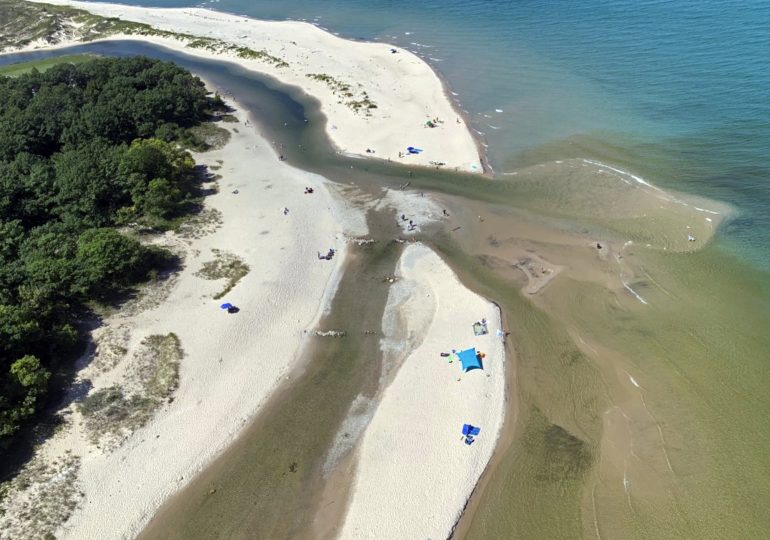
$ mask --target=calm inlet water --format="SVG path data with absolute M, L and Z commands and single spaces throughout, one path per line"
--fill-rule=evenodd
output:
M 589 0 L 585 2 L 462 0 L 342 0 L 310 1 L 222 0 L 202 3 L 183 0 L 153 0 L 129 3 L 163 7 L 200 6 L 267 19 L 304 19 L 346 37 L 388 41 L 416 52 L 438 69 L 471 117 L 476 130 L 483 133 L 493 167 L 500 173 L 528 163 L 574 156 L 599 158 L 639 174 L 652 182 L 734 203 L 741 214 L 723 229 L 724 246 L 761 267 L 770 267 L 770 169 L 767 158 L 770 134 L 770 2 L 626 0 Z

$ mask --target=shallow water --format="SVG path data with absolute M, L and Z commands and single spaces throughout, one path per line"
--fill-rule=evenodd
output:
M 656 192 L 621 174 L 574 159 L 566 152 L 559 161 L 513 171 L 518 174 L 494 180 L 424 171 L 411 178 L 414 188 L 441 193 L 462 231 L 433 230 L 424 236 L 446 257 L 468 285 L 501 304 L 510 325 L 516 357 L 515 377 L 508 382 L 517 393 L 519 412 L 511 444 L 499 448 L 499 457 L 479 491 L 462 530 L 469 538 L 512 537 L 764 537 L 770 529 L 765 510 L 770 502 L 770 459 L 766 451 L 770 436 L 766 421 L 770 403 L 765 387 L 769 373 L 767 328 L 770 318 L 766 275 L 722 248 L 720 237 L 699 252 L 685 239 L 686 226 L 699 227 L 696 236 L 704 243 L 710 234 L 705 217 L 695 206 L 723 211 L 717 203 L 687 200 L 692 206 L 656 200 Z M 198 61 L 150 47 L 107 44 L 85 47 L 105 53 L 145 53 L 174 59 L 232 91 L 263 125 L 266 137 L 286 146 L 285 155 L 294 163 L 339 181 L 356 180 L 361 186 L 397 185 L 407 178 L 407 169 L 339 158 L 325 146 L 320 121 L 312 102 L 271 82 L 219 63 Z M 525 252 L 566 268 L 539 296 L 529 298 L 518 291 L 523 280 L 511 263 Z M 276 521 L 279 538 L 301 529 L 312 517 L 313 503 L 300 499 L 291 523 Z M 251 498 L 227 499 L 228 524 L 253 511 Z M 334 424 L 356 394 L 353 389 L 339 397 L 329 423 Z M 199 519 L 221 515 L 216 505 L 192 504 Z M 256 462 L 264 440 L 257 437 L 249 448 Z M 320 464 L 317 439 L 309 437 L 308 450 Z M 325 426 L 317 434 L 326 441 L 335 431 Z M 598 239 L 608 254 L 604 259 L 595 245 Z M 236 465 L 231 477 L 243 480 Z M 215 527 L 222 537 L 230 530 Z M 246 482 L 250 491 L 260 486 Z M 178 507 L 189 507 L 191 498 Z

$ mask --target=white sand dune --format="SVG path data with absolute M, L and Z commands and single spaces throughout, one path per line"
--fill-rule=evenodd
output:
M 167 300 L 155 308 L 126 318 L 119 314 L 107 321 L 108 326 L 129 328 L 131 336 L 129 351 L 148 334 L 177 333 L 185 353 L 174 401 L 114 452 L 105 454 L 94 449 L 77 430 L 51 442 L 48 453 L 70 449 L 83 455 L 79 481 L 85 497 L 57 537 L 80 539 L 102 539 L 134 537 L 166 497 L 186 483 L 234 439 L 238 432 L 258 411 L 277 383 L 289 373 L 304 343 L 306 329 L 312 328 L 334 291 L 346 250 L 343 217 L 321 178 L 281 164 L 267 143 L 258 136 L 254 127 L 239 123 L 230 143 L 224 149 L 203 154 L 207 163 L 223 160 L 219 193 L 207 199 L 207 205 L 222 212 L 224 222 L 216 232 L 193 242 L 184 268 Z M 208 281 L 193 275 L 205 261 L 213 259 L 211 248 L 234 252 L 251 267 L 250 273 L 221 301 L 211 297 L 223 287 L 222 281 Z M 110 385 L 112 377 L 86 371 L 81 376 L 93 375 L 94 388 Z M 332 261 L 319 261 L 316 253 L 332 247 L 339 251 Z M 218 306 L 227 299 L 242 310 L 230 316 Z M 303 194 L 305 186 L 315 187 L 312 195 Z
M 505 402 L 504 349 L 502 340 L 494 334 L 501 326 L 500 312 L 495 305 L 465 288 L 451 270 L 433 251 L 421 244 L 412 244 L 404 250 L 397 273 L 400 279 L 393 287 L 386 311 L 386 320 L 403 320 L 406 325 L 407 341 L 419 343 L 400 367 L 391 384 L 387 387 L 361 442 L 356 473 L 348 509 L 340 535 L 342 539 L 419 538 L 446 538 L 459 518 L 467 500 L 491 457 L 503 422 Z M 484 369 L 463 373 L 457 361 L 450 363 L 439 353 L 473 347 L 485 353 Z M 465 422 L 480 427 L 481 432 L 472 445 L 465 445 L 460 432 Z M 490 333 L 485 336 L 474 336 L 472 324 L 483 318 L 488 321 Z M 392 330 L 383 325 L 386 343 Z
M 187 48 L 183 41 L 152 36 L 133 36 L 115 35 L 109 39 L 136 39 L 169 47 L 191 55 L 219 58 L 235 62 L 248 69 L 268 74 L 288 84 L 297 86 L 320 101 L 322 110 L 327 119 L 326 131 L 340 152 L 428 167 L 433 162 L 445 163 L 445 167 L 470 172 L 483 172 L 478 150 L 464 120 L 454 109 L 440 79 L 428 64 L 412 53 L 399 47 L 394 55 L 389 49 L 396 47 L 387 44 L 355 41 L 340 38 L 309 23 L 297 21 L 262 21 L 200 8 L 148 8 L 116 4 L 58 0 L 39 0 L 52 4 L 73 6 L 99 15 L 148 24 L 163 30 L 222 40 L 237 45 L 263 51 L 288 63 L 289 67 L 279 67 L 262 60 L 246 60 L 231 54 L 216 54 L 204 49 Z M 351 97 L 332 89 L 328 82 L 308 77 L 312 74 L 327 75 L 350 88 Z M 377 106 L 368 113 L 354 111 L 347 103 L 362 100 L 366 95 Z M 426 127 L 426 122 L 435 117 L 442 121 L 434 128 Z M 424 151 L 416 155 L 405 154 L 409 145 Z M 64 42 L 56 46 L 72 44 Z

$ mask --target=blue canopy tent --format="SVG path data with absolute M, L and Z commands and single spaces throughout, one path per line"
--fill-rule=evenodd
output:
M 470 424 L 464 424 L 462 430 L 462 434 L 467 436 L 468 435 L 475 436 L 479 434 L 481 429 Z
M 462 365 L 463 372 L 467 372 L 474 369 L 483 369 L 482 365 L 481 360 L 478 355 L 475 348 L 470 348 L 456 353 Z

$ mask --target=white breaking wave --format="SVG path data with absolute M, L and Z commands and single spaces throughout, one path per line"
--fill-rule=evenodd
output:
M 696 206 L 695 209 L 695 210 L 712 214 L 717 215 L 718 215 L 721 213 L 707 209 L 701 208 Z
M 591 164 L 608 169 L 622 175 L 627 176 L 633 179 L 637 182 L 658 191 L 664 191 L 659 188 L 648 182 L 642 178 L 638 176 L 614 167 L 605 164 L 594 160 L 584 159 L 582 161 L 586 163 Z
M 646 305 L 648 305 L 648 303 L 644 298 L 631 288 L 628 284 L 624 282 L 623 284 L 624 288 L 628 290 L 630 292 L 642 303 Z

